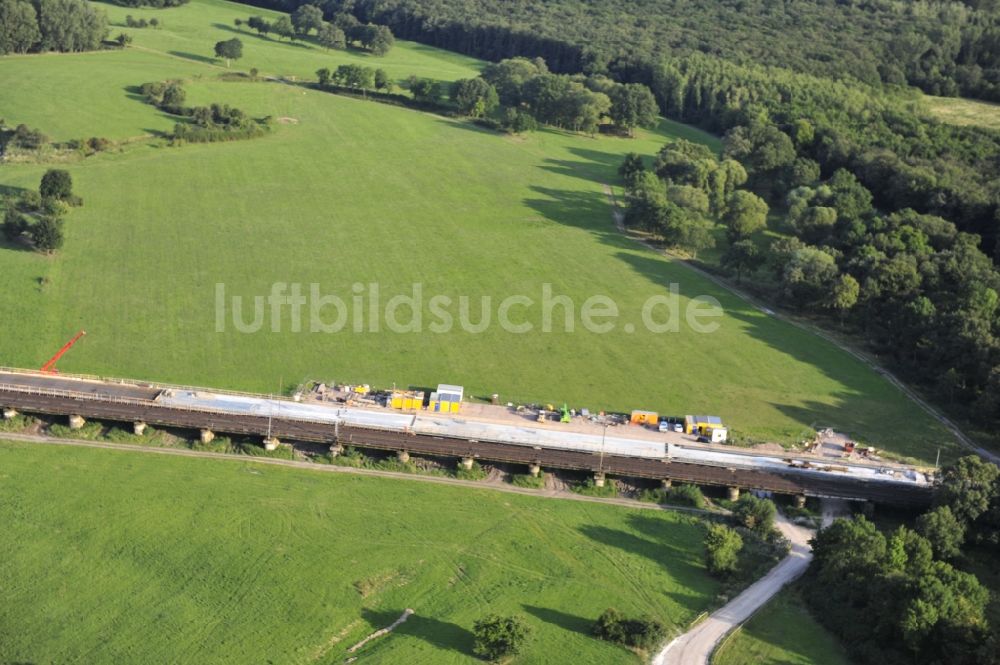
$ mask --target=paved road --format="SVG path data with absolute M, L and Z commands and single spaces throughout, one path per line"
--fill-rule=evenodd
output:
M 707 665 L 716 646 L 727 634 L 745 621 L 787 584 L 802 575 L 813 557 L 808 542 L 815 532 L 791 523 L 781 516 L 776 525 L 782 533 L 792 544 L 789 554 L 765 576 L 746 589 L 734 599 L 689 631 L 668 644 L 652 661 L 653 665 Z

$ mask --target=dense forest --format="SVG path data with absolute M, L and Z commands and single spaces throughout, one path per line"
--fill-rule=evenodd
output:
M 363 20 L 389 25 L 397 36 L 492 60 L 515 56 L 543 57 L 554 72 L 600 72 L 630 63 L 704 52 L 733 62 L 773 65 L 832 78 L 854 78 L 870 84 L 907 82 L 935 95 L 964 95 L 1000 101 L 1000 20 L 994 12 L 995 0 L 962 3 L 885 0 L 848 1 L 822 0 L 723 0 L 711 3 L 693 3 L 682 0 L 634 0 L 612 4 L 597 0 L 564 0 L 543 3 L 521 0 L 499 3 L 486 0 L 326 0 L 322 8 L 330 14 L 345 7 Z M 291 11 L 303 0 L 254 0 L 263 5 Z

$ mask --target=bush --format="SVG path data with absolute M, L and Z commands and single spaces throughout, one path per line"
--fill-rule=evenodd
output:
M 474 625 L 474 641 L 473 650 L 476 655 L 489 660 L 494 661 L 519 653 L 524 641 L 530 634 L 530 628 L 520 616 L 512 616 L 502 617 L 498 615 L 489 615 L 476 621 Z
M 455 474 L 456 478 L 463 480 L 476 481 L 484 480 L 488 475 L 478 462 L 473 462 L 473 465 L 471 469 L 467 469 L 460 467 L 457 469 Z
M 773 527 L 776 514 L 776 508 L 773 502 L 767 499 L 761 499 L 749 494 L 743 494 L 733 507 L 734 518 L 737 523 L 749 529 L 764 533 L 769 532 Z
M 663 641 L 667 634 L 666 627 L 659 621 L 653 618 L 631 619 L 626 618 L 614 608 L 608 608 L 601 615 L 595 623 L 592 630 L 593 634 L 600 639 L 638 649 L 648 650 L 653 648 Z
M 546 473 L 542 473 L 537 476 L 533 476 L 529 474 L 516 474 L 511 477 L 511 484 L 518 487 L 534 489 L 540 489 L 544 487 Z
M 733 529 L 721 524 L 710 524 L 707 528 L 707 532 L 704 542 L 706 566 L 713 575 L 727 575 L 733 573 L 737 570 L 739 562 L 739 554 L 743 547 L 743 538 Z
M 39 189 L 39 193 L 42 198 L 53 198 L 63 200 L 68 199 L 72 194 L 72 179 L 70 175 L 67 171 L 60 169 L 50 169 L 43 175 Z
M 63 222 L 61 218 L 50 216 L 43 216 L 34 224 L 30 227 L 29 232 L 36 249 L 46 253 L 51 253 L 61 248 L 64 242 Z

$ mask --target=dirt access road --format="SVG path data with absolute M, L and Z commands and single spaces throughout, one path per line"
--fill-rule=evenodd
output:
M 669 643 L 652 661 L 653 665 L 707 665 L 716 645 L 731 631 L 744 622 L 787 584 L 804 574 L 812 558 L 812 552 L 808 541 L 815 534 L 813 530 L 792 524 L 786 518 L 779 516 L 776 526 L 791 543 L 791 549 L 788 555 L 766 575 L 746 589 L 734 599 L 687 632 Z

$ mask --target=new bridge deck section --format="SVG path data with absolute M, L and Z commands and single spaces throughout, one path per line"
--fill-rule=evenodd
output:
M 780 472 L 624 456 L 445 437 L 300 420 L 277 416 L 226 413 L 208 408 L 188 408 L 160 403 L 155 400 L 163 388 L 136 383 L 93 380 L 0 370 L 0 407 L 38 414 L 81 417 L 124 422 L 142 422 L 153 426 L 209 430 L 227 434 L 276 437 L 285 440 L 393 451 L 529 465 L 629 477 L 741 488 L 788 494 L 863 500 L 900 505 L 925 506 L 931 499 L 930 487 L 925 486 L 863 481 L 834 474 Z

